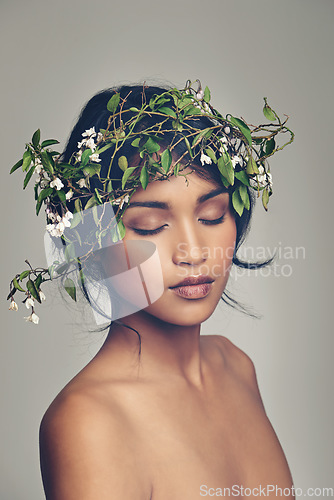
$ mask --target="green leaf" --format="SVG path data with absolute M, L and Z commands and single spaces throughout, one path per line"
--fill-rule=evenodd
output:
M 237 179 L 245 185 L 250 187 L 249 178 L 244 170 L 240 170 L 242 171 L 236 172 L 234 174 Z
M 148 137 L 147 141 L 145 142 L 144 147 L 147 151 L 147 152 L 151 154 L 159 151 L 160 150 L 160 146 L 152 137 Z
M 76 300 L 76 289 L 75 284 L 73 280 L 69 278 L 67 278 L 64 283 L 64 287 L 66 291 L 75 302 Z
M 44 188 L 40 193 L 38 197 L 38 203 L 42 202 L 45 199 L 53 193 L 53 188 Z
M 41 303 L 41 300 L 37 289 L 34 282 L 33 281 L 29 279 L 27 282 L 27 288 L 30 293 L 34 298 L 36 300 L 40 303 Z
M 107 108 L 110 113 L 113 114 L 114 114 L 118 106 L 120 99 L 120 95 L 119 93 L 115 93 L 109 100 L 107 104 Z
M 36 279 L 35 282 L 36 289 L 39 290 L 41 283 L 44 281 L 41 274 L 39 274 Z
M 38 217 L 42 204 L 42 202 L 37 202 L 36 205 L 36 214 Z
M 32 155 L 30 150 L 28 150 L 24 152 L 23 157 L 22 170 L 25 171 L 29 169 L 32 159 Z
M 90 155 L 92 155 L 92 151 L 89 147 L 89 149 L 87 149 L 82 153 L 81 160 L 81 164 L 84 168 L 86 166 L 89 160 Z
M 166 173 L 169 171 L 172 161 L 172 156 L 170 151 L 168 148 L 164 150 L 161 156 L 161 165 L 163 169 Z
M 11 168 L 10 173 L 11 174 L 16 170 L 21 167 L 23 163 L 23 159 L 21 159 Z
M 195 136 L 192 143 L 192 147 L 194 147 L 200 143 L 203 138 L 209 131 L 212 132 L 208 129 L 203 129 L 200 133 Z
M 118 231 L 120 239 L 123 239 L 125 235 L 126 230 L 124 224 L 122 220 L 120 220 L 117 225 L 118 229 Z
M 128 167 L 128 161 L 126 157 L 127 156 L 121 156 L 118 160 L 118 165 L 120 169 L 124 172 Z
M 209 156 L 214 163 L 217 163 L 217 159 L 215 154 L 213 150 L 210 148 L 206 148 L 204 151 L 207 156 Z
M 32 176 L 34 172 L 35 167 L 33 166 L 32 166 L 26 175 L 24 180 L 23 189 L 25 189 Z
M 147 170 L 145 166 L 146 165 L 144 165 L 141 170 L 140 177 L 140 181 L 143 188 L 145 190 L 148 184 L 148 180 L 149 178 Z
M 21 281 L 27 277 L 28 275 L 29 277 L 30 272 L 31 271 L 28 270 L 24 271 L 20 274 L 19 279 Z
M 269 140 L 266 141 L 265 146 L 265 151 L 266 155 L 269 155 L 274 151 L 275 147 L 275 141 L 274 137 Z
M 91 177 L 94 175 L 100 172 L 101 168 L 101 165 L 99 164 L 91 164 L 84 167 L 83 171 L 86 177 L 87 176 Z
M 184 116 L 190 116 L 195 115 L 202 114 L 202 110 L 197 107 L 193 106 L 194 105 L 189 105 L 184 111 Z
M 124 189 L 126 182 L 132 173 L 137 167 L 128 167 L 124 173 L 122 177 L 122 189 Z
M 263 108 L 263 113 L 266 118 L 270 121 L 275 121 L 276 119 L 275 113 L 273 111 L 271 107 L 266 104 L 265 105 Z
M 40 129 L 38 129 L 33 135 L 32 139 L 32 143 L 35 148 L 35 149 L 39 146 L 40 138 Z
M 71 230 L 79 224 L 83 219 L 81 212 L 76 212 L 73 214 L 73 218 L 71 220 L 71 224 L 70 228 Z M 80 200 L 75 200 L 78 201 Z
M 240 216 L 242 215 L 244 208 L 244 204 L 240 196 L 239 190 L 237 189 L 236 188 L 233 192 L 232 197 L 232 203 L 235 210 L 238 214 Z
M 139 109 L 136 107 L 132 107 L 128 109 L 131 111 L 134 112 L 139 112 Z
M 220 172 L 228 181 L 230 185 L 234 185 L 234 169 L 229 155 L 227 152 L 223 152 L 219 159 L 218 160 L 218 168 Z
M 206 85 L 204 92 L 204 95 L 203 100 L 207 103 L 209 103 L 211 98 L 211 94 L 209 89 Z
M 268 209 L 267 204 L 268 206 L 269 197 L 269 193 L 267 188 L 263 190 L 262 195 L 262 202 L 263 206 L 267 212 Z
M 59 141 L 58 141 L 54 139 L 48 139 L 50 140 L 46 140 L 41 143 L 41 147 L 42 149 L 55 144 L 59 144 Z
M 13 284 L 15 288 L 16 289 L 20 291 L 25 292 L 25 291 L 19 284 L 16 277 L 14 278 L 13 279 Z
M 55 268 L 56 273 L 59 275 L 66 271 L 69 267 L 71 265 L 67 262 L 65 262 L 59 265 L 59 266 Z
M 66 193 L 61 189 L 62 190 L 57 190 L 57 194 L 61 202 L 65 204 L 66 206 Z
M 175 119 L 177 119 L 177 116 L 175 112 L 171 109 L 167 107 L 162 107 L 158 109 L 158 112 L 165 114 L 174 118 Z
M 85 210 L 94 206 L 98 203 L 97 202 L 94 195 L 87 201 L 87 202 L 84 208 Z M 72 228 L 72 223 L 71 226 Z
M 231 123 L 237 127 L 238 127 L 246 139 L 248 143 L 251 147 L 252 144 L 252 141 L 251 132 L 249 128 L 246 123 L 241 120 L 241 119 L 231 116 L 230 119 Z
M 95 190 L 95 195 L 97 199 L 100 204 L 103 204 L 103 202 L 99 193 L 96 187 Z
M 249 210 L 250 206 L 250 201 L 248 193 L 247 188 L 244 184 L 240 184 L 238 188 L 239 189 L 239 193 L 243 203 L 246 209 Z
M 135 147 L 139 147 L 140 142 L 141 138 L 142 137 L 138 137 L 134 139 L 131 143 L 132 146 Z
M 97 206 L 93 206 L 92 209 L 93 218 L 96 225 L 97 226 L 99 225 L 99 221 L 98 217 Z
M 193 154 L 190 143 L 187 137 L 184 136 L 184 140 L 189 154 L 190 158 L 193 159 Z
M 74 259 L 76 258 L 75 251 L 75 246 L 73 242 L 70 243 L 66 245 L 64 255 L 67 262 L 69 263 Z
M 46 151 L 43 151 L 41 154 L 41 158 L 43 166 L 51 175 L 54 173 L 52 157 L 50 157 Z
M 113 191 L 112 182 L 110 179 L 107 185 L 107 192 L 109 193 Z
M 250 157 L 247 163 L 246 172 L 249 175 L 258 174 L 258 168 L 256 163 L 253 157 Z

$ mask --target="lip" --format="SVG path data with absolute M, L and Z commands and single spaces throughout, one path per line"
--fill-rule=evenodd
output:
M 213 281 L 214 281 L 210 276 L 203 275 L 199 276 L 190 276 L 186 278 L 175 286 L 169 288 L 174 292 L 181 297 L 193 299 L 202 298 L 208 295 L 211 290 Z

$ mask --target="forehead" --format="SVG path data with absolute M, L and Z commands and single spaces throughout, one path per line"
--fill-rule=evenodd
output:
M 156 180 L 149 183 L 145 190 L 140 187 L 131 198 L 129 207 L 134 206 L 138 204 L 149 200 L 160 201 L 169 204 L 180 204 L 196 202 L 200 201 L 203 202 L 213 197 L 213 195 L 221 195 L 228 200 L 229 196 L 228 190 L 222 185 L 212 180 L 207 180 L 197 175 L 195 171 L 187 169 L 184 173 L 186 173 L 186 177 L 182 175 L 174 176 L 164 180 Z

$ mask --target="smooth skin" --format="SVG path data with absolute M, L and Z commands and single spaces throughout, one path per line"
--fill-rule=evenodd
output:
M 255 488 L 266 485 L 274 485 L 283 489 L 292 487 L 292 479 L 283 451 L 265 412 L 259 391 L 253 364 L 249 357 L 226 338 L 218 335 L 200 336 L 201 323 L 211 316 L 219 301 L 228 279 L 236 236 L 235 221 L 229 209 L 229 194 L 217 191 L 217 185 L 194 174 L 188 175 L 188 185 L 182 177 L 150 183 L 146 190 L 138 189 L 130 202 L 158 201 L 166 204 L 164 208 L 137 206 L 127 208 L 123 219 L 126 229 L 125 240 L 148 239 L 157 245 L 164 278 L 164 291 L 158 300 L 146 308 L 126 317 L 122 321 L 140 332 L 142 341 L 141 357 L 139 361 L 137 334 L 114 323 L 102 348 L 90 363 L 60 392 L 43 417 L 40 433 L 41 467 L 47 500 L 194 500 L 217 493 L 217 488 Z M 195 276 L 206 273 L 214 278 L 210 292 L 202 298 L 188 298 L 178 295 L 171 288 L 187 276 Z M 101 261 L 107 273 L 110 265 L 107 249 Z M 276 497 L 275 491 L 269 497 Z

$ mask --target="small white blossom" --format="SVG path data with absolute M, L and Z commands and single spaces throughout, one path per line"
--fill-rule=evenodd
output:
M 41 301 L 45 301 L 46 300 L 45 293 L 44 295 L 43 290 L 42 292 L 40 289 L 39 294 Z
M 50 187 L 52 188 L 56 187 L 57 190 L 60 190 L 63 186 L 64 188 L 64 185 L 61 180 L 57 177 L 55 179 L 50 182 Z
M 87 130 L 86 129 L 84 133 L 82 133 L 83 138 L 84 137 L 89 137 L 87 138 L 94 137 L 96 136 L 95 127 L 93 127 L 91 128 Z
M 82 151 L 81 150 L 76 154 L 76 158 L 80 163 L 82 155 Z
M 100 131 L 97 135 L 97 137 L 96 141 L 98 142 L 102 140 L 103 136 L 103 135 Z
M 79 179 L 77 182 L 77 183 L 81 189 L 82 188 L 87 187 L 86 180 L 87 179 L 81 178 L 83 179 Z
M 66 194 L 66 200 L 70 200 L 71 199 L 73 195 L 73 191 L 71 190 L 69 190 Z
M 40 184 L 39 182 L 41 188 L 43 189 L 49 186 L 49 180 L 46 178 L 44 178 L 40 180 Z
M 224 128 L 224 132 L 227 134 L 230 134 L 230 128 L 231 127 L 227 126 Z
M 231 162 L 233 166 L 234 169 L 236 165 L 236 164 L 240 164 L 242 160 L 238 155 L 234 155 L 231 159 Z
M 34 299 L 32 297 L 28 297 L 28 298 L 25 303 L 27 309 L 31 308 L 29 307 L 34 307 Z
M 18 306 L 14 299 L 12 297 L 11 302 L 9 308 L 9 310 L 12 310 L 17 311 L 18 310 Z
M 203 151 L 202 151 L 200 159 L 202 165 L 207 164 L 212 164 L 212 162 L 211 158 L 203 153 Z
M 204 96 L 204 91 L 201 89 L 197 92 L 196 97 L 198 100 L 202 100 Z
M 34 323 L 34 324 L 38 324 L 39 320 L 39 318 L 36 314 L 36 313 L 33 312 L 30 316 L 23 318 L 27 321 Z
M 99 162 L 102 160 L 98 157 L 100 156 L 96 153 L 93 154 L 89 156 L 89 157 L 91 161 L 95 162 Z
M 39 175 L 42 172 L 44 172 L 43 166 L 41 161 L 38 157 L 37 159 L 36 157 L 34 165 L 35 163 L 35 166 L 34 173 Z
M 79 149 L 80 149 L 84 147 L 86 145 L 87 139 L 83 139 L 83 140 L 77 143 L 78 150 Z
M 129 199 L 129 195 L 124 196 L 126 197 L 122 197 L 116 198 L 116 199 L 112 201 L 112 205 L 120 205 L 120 208 L 121 210 L 124 204 L 124 203 L 128 203 Z
M 57 219 L 57 215 L 59 215 L 52 212 L 49 212 L 47 215 L 48 219 L 49 219 L 53 222 L 55 222 Z
M 86 145 L 85 145 L 87 149 L 91 149 L 93 153 L 95 151 L 96 147 L 96 145 L 93 138 L 91 138 L 87 140 Z

